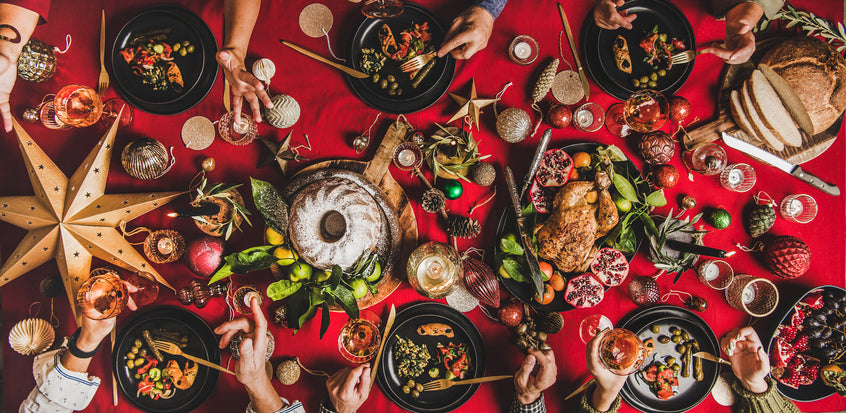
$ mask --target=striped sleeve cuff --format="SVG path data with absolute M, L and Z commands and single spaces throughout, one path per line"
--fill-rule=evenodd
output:
M 273 413 L 306 413 L 304 408 L 301 402 L 295 401 L 293 404 L 289 403 L 287 399 L 279 397 L 283 402 L 285 406 Z M 249 404 L 246 409 L 246 413 L 256 413 L 256 411 L 252 408 L 252 404 Z

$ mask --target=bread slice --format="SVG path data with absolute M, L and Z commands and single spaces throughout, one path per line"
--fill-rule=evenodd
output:
M 809 113 L 799 96 L 790 84 L 787 82 L 769 66 L 765 64 L 761 64 L 757 67 L 764 75 L 781 99 L 782 102 L 794 121 L 797 123 L 802 130 L 810 135 L 814 133 L 814 126 Z
M 792 146 L 801 146 L 803 141 L 802 136 L 783 104 L 777 93 L 767 80 L 764 74 L 759 70 L 755 70 L 748 81 L 751 100 L 755 109 L 758 113 L 765 126 L 767 126 L 774 135 L 785 144 Z
M 740 93 L 736 90 L 732 90 L 730 96 L 730 108 L 732 117 L 743 132 L 751 139 L 758 143 L 763 143 L 763 140 L 759 136 L 752 126 L 747 114 L 746 114 L 741 102 Z
M 776 151 L 780 151 L 784 149 L 784 144 L 774 135 L 770 129 L 765 126 L 758 113 L 755 109 L 750 97 L 749 88 L 749 82 L 744 82 L 741 93 L 741 101 L 744 111 L 748 118 L 753 129 L 758 137 L 762 139 L 765 143 Z

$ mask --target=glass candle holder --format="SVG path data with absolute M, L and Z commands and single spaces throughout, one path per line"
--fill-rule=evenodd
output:
M 743 163 L 728 165 L 720 174 L 720 184 L 726 189 L 735 192 L 747 192 L 756 184 L 756 174 L 754 170 L 750 165 Z
M 716 290 L 724 290 L 732 283 L 734 275 L 732 267 L 727 262 L 720 260 L 703 260 L 697 267 L 696 271 L 701 282 Z
M 263 295 L 259 292 L 257 288 L 251 285 L 246 285 L 238 288 L 233 295 L 233 301 L 236 312 L 237 312 L 243 315 L 252 315 L 253 313 L 251 306 L 251 302 L 253 298 L 257 298 L 260 306 L 263 304 Z
M 91 277 L 80 286 L 77 294 L 76 301 L 84 316 L 93 320 L 101 320 L 115 317 L 122 312 L 128 301 L 129 296 L 126 287 L 123 282 L 119 277 L 116 271 L 104 268 L 92 270 Z
M 682 154 L 682 160 L 686 167 L 692 171 L 705 175 L 715 175 L 720 173 L 726 166 L 728 162 L 725 150 L 719 145 L 712 143 L 704 143 L 695 146 L 689 150 L 685 150 Z
M 755 317 L 763 317 L 768 315 L 774 311 L 778 303 L 779 297 L 778 290 L 772 282 L 766 279 L 753 276 L 751 275 L 743 274 L 735 277 L 733 281 L 725 291 L 727 301 L 731 307 L 745 312 L 749 315 Z
M 90 126 L 97 122 L 102 114 L 103 104 L 98 94 L 91 88 L 79 85 L 68 85 L 63 87 L 56 93 L 53 103 L 57 120 L 62 123 L 76 127 L 85 127 Z
M 624 114 L 624 103 L 616 103 L 609 107 L 606 113 L 605 126 L 607 130 L 616 136 L 621 137 L 625 137 L 631 134 L 632 130 L 626 122 Z
M 420 167 L 423 161 L 423 154 L 420 148 L 414 142 L 404 142 L 397 146 L 394 151 L 392 160 L 396 167 L 404 171 L 409 171 Z
M 659 92 L 647 89 L 636 92 L 625 101 L 624 110 L 624 117 L 627 124 L 636 131 L 643 133 L 653 132 L 661 128 L 669 117 L 669 104 L 665 96 Z
M 816 217 L 818 210 L 818 206 L 814 198 L 807 194 L 793 194 L 784 198 L 781 203 L 779 209 L 781 215 L 789 221 L 797 223 L 807 223 L 811 221 Z
M 508 55 L 511 61 L 520 65 L 528 65 L 534 62 L 537 58 L 539 54 L 539 46 L 536 40 L 532 37 L 528 35 L 519 35 L 513 39 L 508 48 Z
M 43 125 L 49 129 L 62 130 L 69 129 L 73 126 L 60 122 L 57 118 L 53 101 L 49 100 L 40 105 L 39 110 L 39 119 Z
M 600 357 L 605 367 L 615 374 L 622 376 L 626 376 L 638 370 L 645 360 L 645 347 L 643 343 L 636 334 L 628 330 L 619 328 L 615 328 L 605 334 L 601 339 L 599 346 Z
M 351 319 L 344 325 L 339 334 L 338 341 L 338 350 L 343 358 L 352 363 L 360 364 L 368 362 L 375 357 L 381 342 L 381 334 L 379 329 L 381 321 L 375 313 L 369 310 L 364 310 L 360 312 L 359 318 Z
M 111 122 L 120 114 L 121 114 L 119 121 L 119 128 L 123 128 L 131 123 L 133 119 L 133 108 L 122 99 L 118 98 L 113 98 L 106 100 L 103 104 L 102 114 L 99 121 L 107 128 L 111 126 Z
M 461 259 L 458 253 L 452 246 L 437 242 L 428 242 L 417 247 L 410 256 L 407 265 L 407 271 L 409 283 L 418 293 L 427 298 L 436 299 L 442 298 L 449 294 L 463 274 Z
M 242 113 L 241 119 L 240 123 L 235 123 L 235 112 L 228 112 L 222 116 L 217 125 L 219 133 L 222 139 L 231 144 L 240 146 L 250 144 L 257 136 L 257 126 L 254 120 Z
M 577 129 L 587 132 L 596 132 L 605 124 L 605 111 L 601 106 L 593 102 L 588 102 L 579 107 L 573 114 L 572 122 Z

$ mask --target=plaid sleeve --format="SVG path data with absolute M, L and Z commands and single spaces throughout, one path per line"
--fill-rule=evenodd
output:
M 325 400 L 323 400 L 320 405 L 320 408 L 319 413 L 336 413 L 336 412 L 333 405 L 329 401 Z
M 545 406 L 543 393 L 536 401 L 535 401 L 530 404 L 526 405 L 517 400 L 516 396 L 512 398 L 511 407 L 510 405 L 509 413 L 546 413 L 547 411 Z
M 474 4 L 481 7 L 490 12 L 492 16 L 496 19 L 502 11 L 506 4 L 507 4 L 508 0 L 474 0 Z
M 303 406 L 301 402 L 296 401 L 292 404 L 288 402 L 285 398 L 281 398 L 285 406 L 275 412 L 276 413 L 306 413 Z M 246 410 L 246 413 L 256 413 L 256 411 L 252 408 L 252 404 L 249 404 Z

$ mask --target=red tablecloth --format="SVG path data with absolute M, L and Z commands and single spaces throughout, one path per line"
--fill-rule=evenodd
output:
M 351 148 L 351 139 L 369 127 L 377 112 L 356 99 L 338 72 L 279 45 L 281 37 L 328 56 L 325 39 L 303 36 L 296 18 L 308 0 L 264 1 L 249 51 L 248 64 L 262 56 L 276 61 L 277 71 L 270 90 L 295 96 L 302 108 L 302 117 L 293 128 L 294 146 L 304 143 L 303 134 L 309 134 L 314 150 L 302 152 L 311 162 L 335 158 L 370 159 L 375 146 L 361 156 Z M 844 285 L 844 197 L 831 197 L 733 150 L 728 150 L 730 162 L 750 162 L 758 173 L 758 183 L 751 193 L 735 194 L 723 190 L 715 178 L 697 176 L 694 184 L 685 180 L 666 194 L 673 207 L 678 194 L 689 193 L 699 201 L 695 213 L 707 206 L 724 206 L 735 218 L 729 229 L 708 234 L 708 245 L 735 250 L 734 243 L 751 244 L 741 225 L 741 210 L 760 189 L 778 200 L 791 193 L 810 193 L 819 203 L 820 213 L 810 225 L 792 224 L 779 217 L 771 233 L 797 235 L 810 245 L 814 258 L 808 275 L 791 282 L 776 279 L 750 254 L 741 252 L 730 259 L 736 272 L 760 275 L 774 280 L 781 290 L 783 308 L 801 292 L 820 284 Z M 178 133 L 185 119 L 202 114 L 214 120 L 224 114 L 220 76 L 208 97 L 190 111 L 174 116 L 156 116 L 136 110 L 132 126 L 118 131 L 117 149 L 138 137 L 152 137 L 174 147 L 176 167 L 156 182 L 131 179 L 122 169 L 115 151 L 106 193 L 121 193 L 186 189 L 204 156 L 213 156 L 218 168 L 209 175 L 213 181 L 247 184 L 249 175 L 281 185 L 287 181 L 275 168 L 256 169 L 256 160 L 266 152 L 260 143 L 239 148 L 218 140 L 202 154 L 185 148 Z M 508 5 L 498 20 L 487 48 L 468 61 L 459 62 L 451 90 L 465 94 L 473 77 L 481 96 L 492 97 L 507 81 L 515 82 L 503 97 L 500 108 L 514 106 L 529 110 L 527 102 L 540 65 L 524 67 L 508 62 L 505 49 L 514 35 L 530 34 L 540 42 L 540 61 L 558 54 L 558 35 L 561 25 L 552 0 L 520 0 Z M 69 52 L 59 56 L 58 74 L 43 84 L 18 81 L 11 100 L 15 117 L 67 83 L 81 83 L 96 87 L 98 69 L 97 50 L 100 9 L 105 6 L 109 43 L 122 25 L 151 2 L 128 0 L 120 2 L 96 1 L 54 1 L 48 24 L 39 27 L 33 37 L 60 46 L 69 32 L 74 40 Z M 587 379 L 582 342 L 578 339 L 578 324 L 587 314 L 603 313 L 616 323 L 637 308 L 627 297 L 625 286 L 611 289 L 598 307 L 564 313 L 565 331 L 550 338 L 558 364 L 558 381 L 546 394 L 549 411 L 564 411 L 568 405 L 561 398 Z M 347 316 L 336 312 L 324 341 L 317 340 L 319 320 L 308 323 L 297 335 L 273 325 L 277 345 L 273 361 L 296 355 L 310 368 L 334 371 L 346 364 L 337 352 L 335 338 Z M 104 131 L 103 125 L 68 131 L 51 131 L 39 125 L 23 125 L 67 175 L 73 172 Z M 58 272 L 52 260 L 2 288 L 2 337 L 18 321 L 28 316 L 31 302 L 46 300 L 38 292 L 39 281 Z M 507 329 L 475 310 L 467 314 L 483 334 L 488 357 L 487 374 L 512 374 L 522 359 Z M 703 296 L 711 306 L 702 316 L 719 336 L 748 321 L 742 312 L 730 308 L 721 294 L 699 283 L 691 271 L 674 287 L 668 275 L 658 280 L 664 293 L 672 288 Z M 690 80 L 678 93 L 690 99 L 693 117 L 707 120 L 715 116 L 717 83 L 722 62 L 707 54 L 698 58 Z M 482 115 L 481 152 L 492 154 L 499 171 L 508 164 L 520 175 L 526 169 L 538 138 L 511 146 L 496 137 L 491 109 Z M 20 356 L 3 343 L 5 410 L 14 412 L 33 386 L 30 357 Z M 0 148 L 4 179 L 0 180 L 0 195 L 31 195 L 15 137 L 7 133 Z M 723 38 L 724 24 L 710 17 L 705 1 L 683 0 L 676 1 L 694 27 L 699 48 Z M 499 197 L 473 214 L 484 226 L 477 240 L 459 242 L 462 249 L 472 246 L 492 250 L 498 216 L 508 205 L 502 180 L 498 179 Z M 249 399 L 234 377 L 222 375 L 214 394 L 198 411 L 241 411 Z M 804 166 L 808 170 L 844 188 L 844 144 L 842 134 L 831 149 Z M 460 411 L 503 411 L 511 399 L 512 385 L 505 381 L 483 386 Z M 327 1 L 336 16 L 330 33 L 335 51 L 342 50 L 360 15 L 356 4 L 335 0 Z M 131 222 L 130 227 L 175 228 L 190 239 L 201 235 L 189 221 L 168 219 L 165 214 L 187 203 L 182 199 Z M 305 376 L 294 387 L 275 384 L 283 397 L 302 400 L 311 412 L 326 395 L 324 379 Z M 89 372 L 104 380 L 88 411 L 112 411 L 109 352 L 106 348 L 95 357 Z M 552 147 L 585 140 L 618 145 L 634 157 L 631 143 L 613 136 L 604 129 L 592 134 L 569 129 L 553 131 Z M 223 32 L 222 2 L 176 0 L 202 17 L 221 42 Z M 413 126 L 426 130 L 435 122 L 446 122 L 457 106 L 445 97 L 429 109 L 407 117 Z M 436 216 L 423 212 L 415 200 L 421 241 L 447 239 Z M 832 20 L 842 20 L 843 2 L 796 0 L 795 5 Z M 400 306 L 423 299 L 405 283 L 387 300 L 371 309 L 387 315 L 387 304 Z M 178 289 L 193 279 L 183 262 L 156 267 Z M 567 2 L 565 6 L 576 36 L 591 8 L 591 1 Z M 446 23 L 466 6 L 465 2 L 423 1 Z M 464 212 L 487 191 L 466 183 L 463 197 L 448 204 L 451 210 Z M 213 327 L 226 320 L 225 304 L 218 298 L 198 313 Z M 61 320 L 57 335 L 68 335 L 75 329 L 65 298 L 55 299 L 55 312 Z M 376 386 L 361 411 L 399 411 Z M 799 406 L 804 411 L 846 410 L 845 399 L 836 396 Z M 19 243 L 25 231 L 3 224 L 0 239 L 5 257 Z M 419 181 L 391 167 L 391 171 L 413 200 L 423 193 Z M 262 243 L 262 231 L 255 228 L 232 236 L 232 244 L 238 248 Z M 233 277 L 236 283 L 268 284 L 272 277 L 267 272 Z M 633 261 L 631 275 L 653 274 L 654 268 L 640 253 Z M 606 108 L 616 101 L 592 84 L 591 99 Z M 708 397 L 696 411 L 728 411 Z M 279 140 L 287 133 L 262 124 L 261 134 Z M 163 291 L 156 305 L 180 305 L 168 291 Z M 775 316 L 756 323 L 768 336 Z M 124 397 L 120 395 L 120 411 L 137 411 Z M 374 136 L 381 136 L 387 126 L 387 120 L 374 129 Z M 565 45 L 565 59 L 573 62 Z M 294 171 L 308 162 L 291 165 Z M 672 163 L 682 168 L 677 156 Z M 112 88 L 106 97 L 117 96 Z

